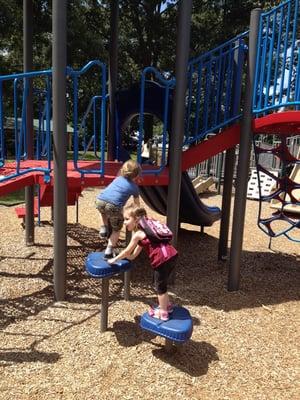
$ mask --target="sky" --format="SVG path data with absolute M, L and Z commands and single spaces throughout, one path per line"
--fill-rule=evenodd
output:
M 169 6 L 171 6 L 175 5 L 178 1 L 179 0 L 163 0 L 161 6 L 161 10 L 160 8 L 161 13 L 165 11 Z

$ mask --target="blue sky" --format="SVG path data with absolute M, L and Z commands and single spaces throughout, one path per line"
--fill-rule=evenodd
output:
M 161 9 L 161 13 L 165 11 L 167 8 L 167 7 L 175 5 L 178 1 L 179 0 L 164 0 L 163 2 L 162 0 Z

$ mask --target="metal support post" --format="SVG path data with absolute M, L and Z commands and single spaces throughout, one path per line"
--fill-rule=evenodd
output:
M 224 153 L 222 151 L 218 156 L 217 169 L 216 173 L 217 179 L 216 190 L 217 188 L 217 194 L 219 195 L 221 191 L 221 182 L 222 178 L 223 166 Z
M 218 260 L 224 260 L 227 258 L 229 227 L 230 222 L 231 202 L 232 191 L 235 161 L 235 147 L 226 150 L 224 180 L 222 202 L 222 214 L 220 230 L 218 254 Z M 242 68 L 240 67 L 244 62 L 244 49 L 240 47 L 243 45 L 239 40 L 235 42 L 236 48 L 234 54 L 234 72 L 236 78 L 234 82 L 234 96 L 232 105 L 233 115 L 237 115 L 240 110 L 240 106 L 242 83 Z
M 230 209 L 231 205 L 232 185 L 233 177 L 235 161 L 235 147 L 231 148 L 226 151 L 225 161 L 224 184 L 223 188 L 222 201 L 222 215 L 220 229 L 220 234 L 218 252 L 218 260 L 225 260 L 227 256 L 227 250 L 228 236 L 230 220 Z
M 33 70 L 33 52 L 32 48 L 33 28 L 33 9 L 32 0 L 23 0 L 23 69 L 25 73 Z M 34 244 L 34 185 L 25 187 L 25 241 L 27 246 L 30 246 Z M 28 80 L 29 88 L 28 95 L 26 99 L 26 127 L 27 159 L 34 159 L 33 119 L 33 98 L 32 81 Z
M 192 0 L 181 0 L 179 4 L 179 14 L 177 35 L 176 56 L 176 65 L 175 69 L 176 75 L 176 85 L 174 102 L 172 112 L 172 137 L 170 138 L 169 157 L 169 172 L 170 176 L 168 192 L 167 209 L 167 223 L 174 234 L 172 242 L 176 247 L 178 236 L 179 213 L 181 182 L 182 147 L 184 130 L 185 104 L 185 100 L 187 81 L 187 69 L 190 45 L 190 28 L 191 22 Z
M 124 273 L 124 300 L 129 301 L 130 297 L 130 270 L 125 272 Z
M 67 251 L 67 149 L 66 120 L 66 24 L 67 4 L 67 0 L 53 0 L 53 47 L 52 51 L 53 69 L 53 140 L 54 162 L 54 286 L 55 298 L 59 301 L 65 299 L 66 285 Z
M 250 160 L 252 132 L 251 126 L 252 122 L 252 104 L 253 88 L 255 76 L 256 54 L 258 34 L 261 10 L 255 9 L 251 12 L 250 25 L 248 62 L 248 66 L 244 106 L 243 115 L 241 123 L 241 137 L 239 151 L 239 157 L 237 171 L 236 187 L 232 228 L 232 233 L 230 257 L 229 269 L 228 286 L 228 291 L 234 291 L 239 289 L 240 277 L 240 268 L 245 218 L 246 204 L 247 186 Z
M 116 156 L 115 141 L 115 95 L 117 88 L 118 59 L 118 31 L 119 9 L 119 0 L 112 0 L 111 3 L 110 26 L 111 35 L 110 40 L 109 65 L 109 112 L 108 135 L 108 152 L 107 159 L 111 161 L 115 159 Z
M 130 298 L 130 270 L 125 272 L 124 273 L 124 300 L 128 301 Z M 131 239 L 131 232 L 129 232 L 126 228 L 126 239 L 125 237 L 126 246 L 128 245 Z
M 101 304 L 101 312 L 100 327 L 100 331 L 104 333 L 107 329 L 108 321 L 108 309 L 109 289 L 109 278 L 106 278 L 102 279 L 102 285 Z

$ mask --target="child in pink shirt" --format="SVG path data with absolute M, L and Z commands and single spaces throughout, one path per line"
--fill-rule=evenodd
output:
M 129 245 L 115 257 L 108 260 L 108 264 L 112 264 L 121 259 L 125 258 L 129 260 L 135 259 L 140 253 L 144 249 L 148 256 L 152 269 L 153 267 L 154 283 L 158 298 L 158 307 L 150 309 L 149 313 L 152 317 L 160 319 L 165 321 L 169 319 L 169 315 L 172 311 L 172 307 L 170 304 L 167 286 L 169 277 L 175 266 L 175 262 L 177 258 L 177 250 L 169 243 L 163 243 L 154 241 L 148 237 L 143 229 L 139 225 L 139 220 L 143 217 L 147 216 L 145 209 L 140 207 L 131 207 L 126 209 L 124 216 L 124 224 L 129 231 L 133 232 Z

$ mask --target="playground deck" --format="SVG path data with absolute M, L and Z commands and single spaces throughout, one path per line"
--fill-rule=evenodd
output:
M 120 162 L 105 162 L 104 175 L 88 173 L 83 175 L 74 168 L 74 161 L 67 161 L 67 179 L 69 188 L 79 186 L 83 187 L 105 186 L 111 182 L 117 175 L 122 163 Z M 32 171 L 1 183 L 1 178 L 0 181 L 0 196 L 19 189 L 27 185 L 40 184 L 44 184 L 44 173 L 39 171 Z M 139 180 L 139 185 L 167 185 L 168 181 L 168 169 L 164 167 L 164 170 L 158 173 L 144 174 Z M 20 163 L 20 172 L 24 172 L 29 169 L 47 168 L 47 161 L 41 160 L 27 160 Z M 77 165 L 79 169 L 85 170 L 100 169 L 100 163 L 95 161 L 79 161 Z M 6 163 L 4 168 L 0 168 L 0 176 L 4 176 L 15 173 L 17 165 L 15 161 L 14 162 Z M 50 183 L 53 184 L 53 162 L 51 162 L 50 167 L 51 171 L 50 175 L 51 179 Z M 144 165 L 142 167 L 143 171 L 156 168 L 152 166 Z

